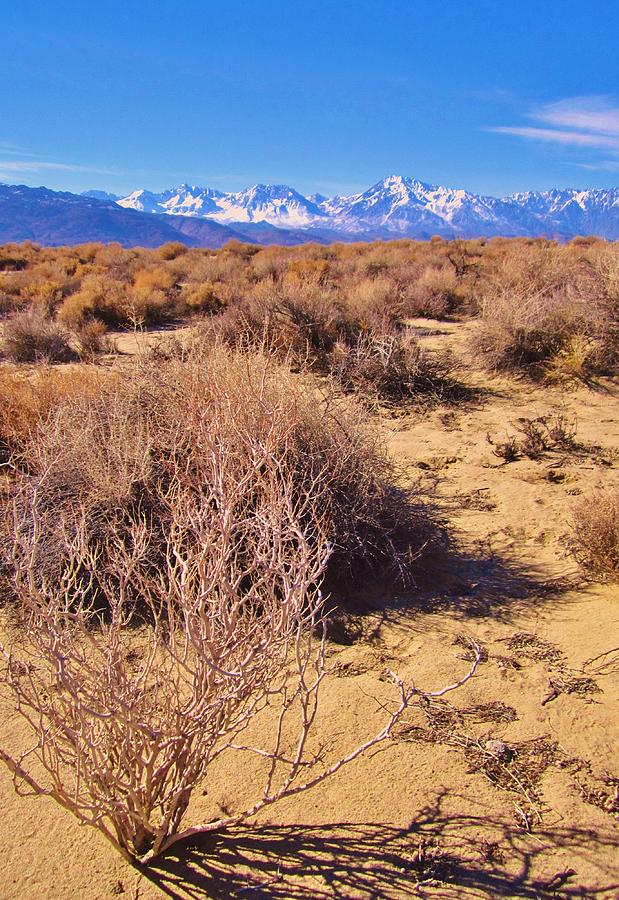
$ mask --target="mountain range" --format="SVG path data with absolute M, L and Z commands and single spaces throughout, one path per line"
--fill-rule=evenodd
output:
M 170 240 L 181 240 L 189 246 L 219 247 L 232 238 L 258 244 L 286 244 L 404 238 L 427 239 L 436 234 L 446 238 L 542 236 L 564 241 L 579 235 L 595 235 L 610 240 L 619 240 L 619 189 L 558 189 L 542 192 L 522 192 L 501 199 L 429 184 L 408 177 L 393 174 L 356 195 L 328 197 L 317 194 L 307 197 L 287 185 L 257 185 L 237 193 L 184 184 L 157 194 L 140 188 L 123 197 L 94 189 L 81 195 L 23 186 L 0 185 L 0 242 L 30 240 L 45 244 L 67 244 L 91 241 L 117 241 L 124 245 L 156 246 Z

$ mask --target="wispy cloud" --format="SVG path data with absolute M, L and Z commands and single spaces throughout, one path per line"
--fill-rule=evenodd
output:
M 33 154 L 26 149 L 17 145 L 10 141 L 0 140 L 0 154 L 31 158 L 36 157 L 37 154 Z
M 569 128 L 599 135 L 608 135 L 619 138 L 619 107 L 612 97 L 601 95 L 593 95 L 570 98 L 544 105 L 531 113 L 531 117 L 550 125 Z
M 523 139 L 602 151 L 607 155 L 619 157 L 619 101 L 607 95 L 590 95 L 568 98 L 541 105 L 532 109 L 526 114 L 526 118 L 541 124 L 537 125 L 511 125 L 489 126 L 485 130 L 495 133 L 515 136 Z M 616 160 L 592 160 L 581 164 L 593 168 L 616 168 Z
M 33 173 L 53 171 L 66 172 L 76 172 L 112 175 L 117 175 L 118 173 L 108 169 L 73 164 L 34 160 L 0 160 L 0 172 L 13 173 L 11 174 L 24 173 Z
M 495 133 L 506 134 L 537 140 L 579 146 L 619 149 L 619 140 L 602 135 L 574 132 L 564 130 L 533 127 L 505 126 L 499 126 L 486 129 Z
M 592 163 L 573 163 L 576 167 L 591 171 L 619 171 L 619 159 L 611 160 L 603 159 L 598 162 Z

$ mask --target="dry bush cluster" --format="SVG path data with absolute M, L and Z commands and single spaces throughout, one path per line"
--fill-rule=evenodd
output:
M 106 328 L 140 328 L 193 315 L 201 321 L 189 339 L 112 371 L 77 365 L 56 369 L 40 364 L 29 374 L 5 364 L 0 371 L 0 444 L 5 512 L 0 534 L 2 593 L 13 605 L 14 635 L 2 652 L 4 684 L 35 737 L 25 753 L 0 752 L 19 790 L 51 796 L 85 823 L 97 828 L 128 857 L 148 861 L 183 837 L 239 822 L 271 803 L 313 786 L 390 734 L 417 694 L 427 703 L 463 682 L 429 696 L 398 680 L 382 731 L 330 762 L 329 737 L 316 734 L 319 689 L 325 675 L 326 593 L 346 589 L 356 580 L 381 573 L 406 581 L 429 533 L 428 518 L 398 480 L 361 406 L 343 394 L 392 402 L 443 391 L 451 376 L 445 363 L 424 353 L 405 324 L 412 316 L 477 316 L 476 347 L 488 366 L 556 379 L 589 377 L 616 367 L 619 267 L 616 248 L 598 241 L 435 241 L 266 248 L 232 242 L 217 253 L 170 244 L 153 251 L 96 245 L 53 249 L 11 244 L 0 251 L 1 351 L 14 363 L 52 363 L 94 358 L 105 346 Z M 256 798 L 198 826 L 183 827 L 192 794 L 224 753 L 256 761 Z M 617 497 L 611 496 L 576 513 L 574 545 L 579 558 L 597 572 L 618 572 Z M 575 442 L 571 423 L 558 417 L 521 421 L 517 451 L 534 457 Z M 467 679 L 481 660 L 476 648 Z
M 596 374 L 615 371 L 617 361 L 617 330 L 619 311 L 619 258 L 616 247 L 593 240 L 557 246 L 538 241 L 525 244 L 518 242 L 509 243 L 479 287 L 480 328 L 475 340 L 475 348 L 491 367 L 500 370 L 514 370 L 550 380 L 586 379 Z
M 0 253 L 0 315 L 16 320 L 4 340 L 4 353 L 17 361 L 42 359 L 63 360 L 70 351 L 89 356 L 105 348 L 105 329 L 145 327 L 190 316 L 206 317 L 222 336 L 234 342 L 261 343 L 291 351 L 325 371 L 341 367 L 342 353 L 349 353 L 348 369 L 363 357 L 361 368 L 367 370 L 368 350 L 389 338 L 397 349 L 398 362 L 390 376 L 396 377 L 411 341 L 401 339 L 401 323 L 412 316 L 479 315 L 480 321 L 475 347 L 490 368 L 522 370 L 554 379 L 583 378 L 615 368 L 619 295 L 619 258 L 615 247 L 595 239 L 581 239 L 562 246 L 543 239 L 444 241 L 423 242 L 406 240 L 369 244 L 306 245 L 292 248 L 266 247 L 231 242 L 219 251 L 189 249 L 172 243 L 153 251 L 92 244 L 69 248 L 44 249 L 32 244 L 6 245 Z M 329 359 L 337 345 L 338 360 Z
M 386 381 L 402 376 L 402 384 L 409 382 L 410 339 L 402 335 L 402 322 L 414 316 L 478 315 L 481 321 L 474 346 L 490 368 L 522 370 L 554 379 L 583 378 L 614 368 L 616 361 L 619 260 L 615 246 L 594 239 L 576 240 L 563 246 L 541 239 L 446 241 L 438 239 L 428 242 L 400 241 L 370 244 L 306 245 L 292 248 L 266 247 L 231 242 L 219 251 L 187 249 L 180 244 L 167 244 L 157 250 L 125 249 L 113 244 L 46 249 L 30 244 L 4 246 L 0 256 L 0 312 L 13 321 L 4 337 L 4 354 L 17 361 L 62 360 L 72 351 L 88 356 L 105 348 L 105 329 L 145 327 L 190 316 L 207 317 L 212 328 L 231 343 L 260 344 L 293 353 L 323 371 L 359 368 L 358 382 L 366 384 L 369 369 L 378 368 L 373 392 L 381 397 L 385 360 L 395 360 Z M 376 348 L 390 341 L 396 352 L 386 355 Z M 421 358 L 415 350 L 412 375 L 417 377 Z
M 405 580 L 415 544 L 423 541 L 423 517 L 406 491 L 397 487 L 393 467 L 384 452 L 378 432 L 366 425 L 362 409 L 318 392 L 313 382 L 268 354 L 232 349 L 220 343 L 205 343 L 199 339 L 164 358 L 160 355 L 138 359 L 122 376 L 111 374 L 83 378 L 79 369 L 49 373 L 35 381 L 6 372 L 5 413 L 0 401 L 0 425 L 5 421 L 6 445 L 19 451 L 18 465 L 32 477 L 29 483 L 38 506 L 54 509 L 57 515 L 78 505 L 87 517 L 86 525 L 93 539 L 113 522 L 129 527 L 144 514 L 158 526 L 151 529 L 152 540 L 163 541 L 167 529 L 166 510 L 159 495 L 172 457 L 185 459 L 209 449 L 208 436 L 228 430 L 220 439 L 233 449 L 241 418 L 245 429 L 266 442 L 274 429 L 273 417 L 285 436 L 277 446 L 293 460 L 298 484 L 304 484 L 318 466 L 328 474 L 328 488 L 321 497 L 322 519 L 328 523 L 332 577 L 360 578 L 372 571 L 391 569 Z M 47 530 L 49 547 L 53 546 L 51 525 Z M 240 442 L 235 454 L 245 452 Z

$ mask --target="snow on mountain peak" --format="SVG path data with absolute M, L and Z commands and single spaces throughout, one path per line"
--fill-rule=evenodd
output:
M 579 234 L 595 233 L 614 240 L 619 238 L 619 189 L 597 190 L 555 189 L 543 192 L 522 192 L 500 199 L 433 184 L 393 173 L 362 192 L 347 196 L 326 197 L 316 194 L 306 197 L 288 185 L 259 183 L 238 192 L 226 192 L 184 183 L 159 194 L 140 189 L 117 201 L 119 205 L 146 212 L 206 218 L 227 225 L 238 223 L 269 225 L 278 228 L 335 232 L 359 236 L 383 237 L 406 236 L 423 238 L 438 234 L 448 237 L 547 235 L 563 237 Z

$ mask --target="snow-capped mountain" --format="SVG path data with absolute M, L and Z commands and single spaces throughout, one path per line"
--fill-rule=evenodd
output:
M 547 231 L 555 231 L 567 236 L 594 234 L 613 240 L 619 239 L 619 189 L 580 190 L 570 189 L 519 193 L 507 198 L 504 203 L 513 205 L 517 215 L 526 225 L 525 215 L 531 216 L 541 229 L 545 227 Z
M 217 201 L 221 211 L 214 214 L 214 218 L 222 223 L 245 222 L 265 222 L 269 224 L 286 228 L 304 228 L 313 226 L 326 218 L 325 213 L 312 201 L 286 185 L 267 185 L 259 184 L 244 191 L 224 195 Z
M 117 201 L 121 206 L 146 212 L 211 218 L 223 224 L 232 223 L 263 223 L 286 228 L 308 227 L 325 218 L 325 214 L 314 202 L 286 185 L 257 185 L 246 190 L 234 193 L 225 193 L 207 188 L 184 184 L 156 195 L 146 190 L 137 190 Z
M 307 238 L 336 239 L 338 235 L 350 239 L 404 237 L 424 239 L 436 234 L 449 238 L 485 236 L 547 236 L 565 239 L 581 234 L 594 234 L 613 240 L 619 239 L 619 189 L 597 190 L 553 190 L 545 192 L 524 192 L 501 198 L 479 195 L 464 190 L 432 185 L 402 175 L 392 175 L 378 182 L 363 192 L 348 196 L 325 197 L 319 194 L 306 197 L 287 185 L 258 185 L 233 194 L 187 184 L 156 194 L 142 189 L 116 201 L 121 206 L 143 212 L 209 219 L 224 225 L 265 225 L 307 233 Z
M 191 247 L 220 247 L 231 239 L 253 242 L 254 238 L 236 231 L 228 226 L 206 219 L 193 219 L 186 216 L 171 216 L 155 215 L 136 209 L 124 209 L 116 202 L 100 198 L 50 190 L 44 187 L 34 188 L 23 185 L 0 185 L 0 243 L 30 240 L 46 246 L 114 241 L 126 246 L 157 247 L 164 243 L 181 241 Z
M 446 230 L 457 232 L 482 222 L 486 227 L 498 224 L 496 211 L 492 208 L 496 200 L 475 195 L 464 191 L 429 185 L 414 179 L 393 175 L 374 185 L 365 192 L 349 197 L 339 197 L 324 202 L 322 208 L 333 216 L 339 229 L 357 231 L 361 228 L 382 229 L 407 236 L 413 231 L 420 236 L 430 236 L 437 233 L 444 234 Z
M 120 206 L 145 212 L 192 216 L 206 218 L 219 211 L 217 200 L 225 195 L 220 192 L 212 189 L 183 184 L 178 187 L 167 190 L 159 194 L 140 189 L 117 201 Z

